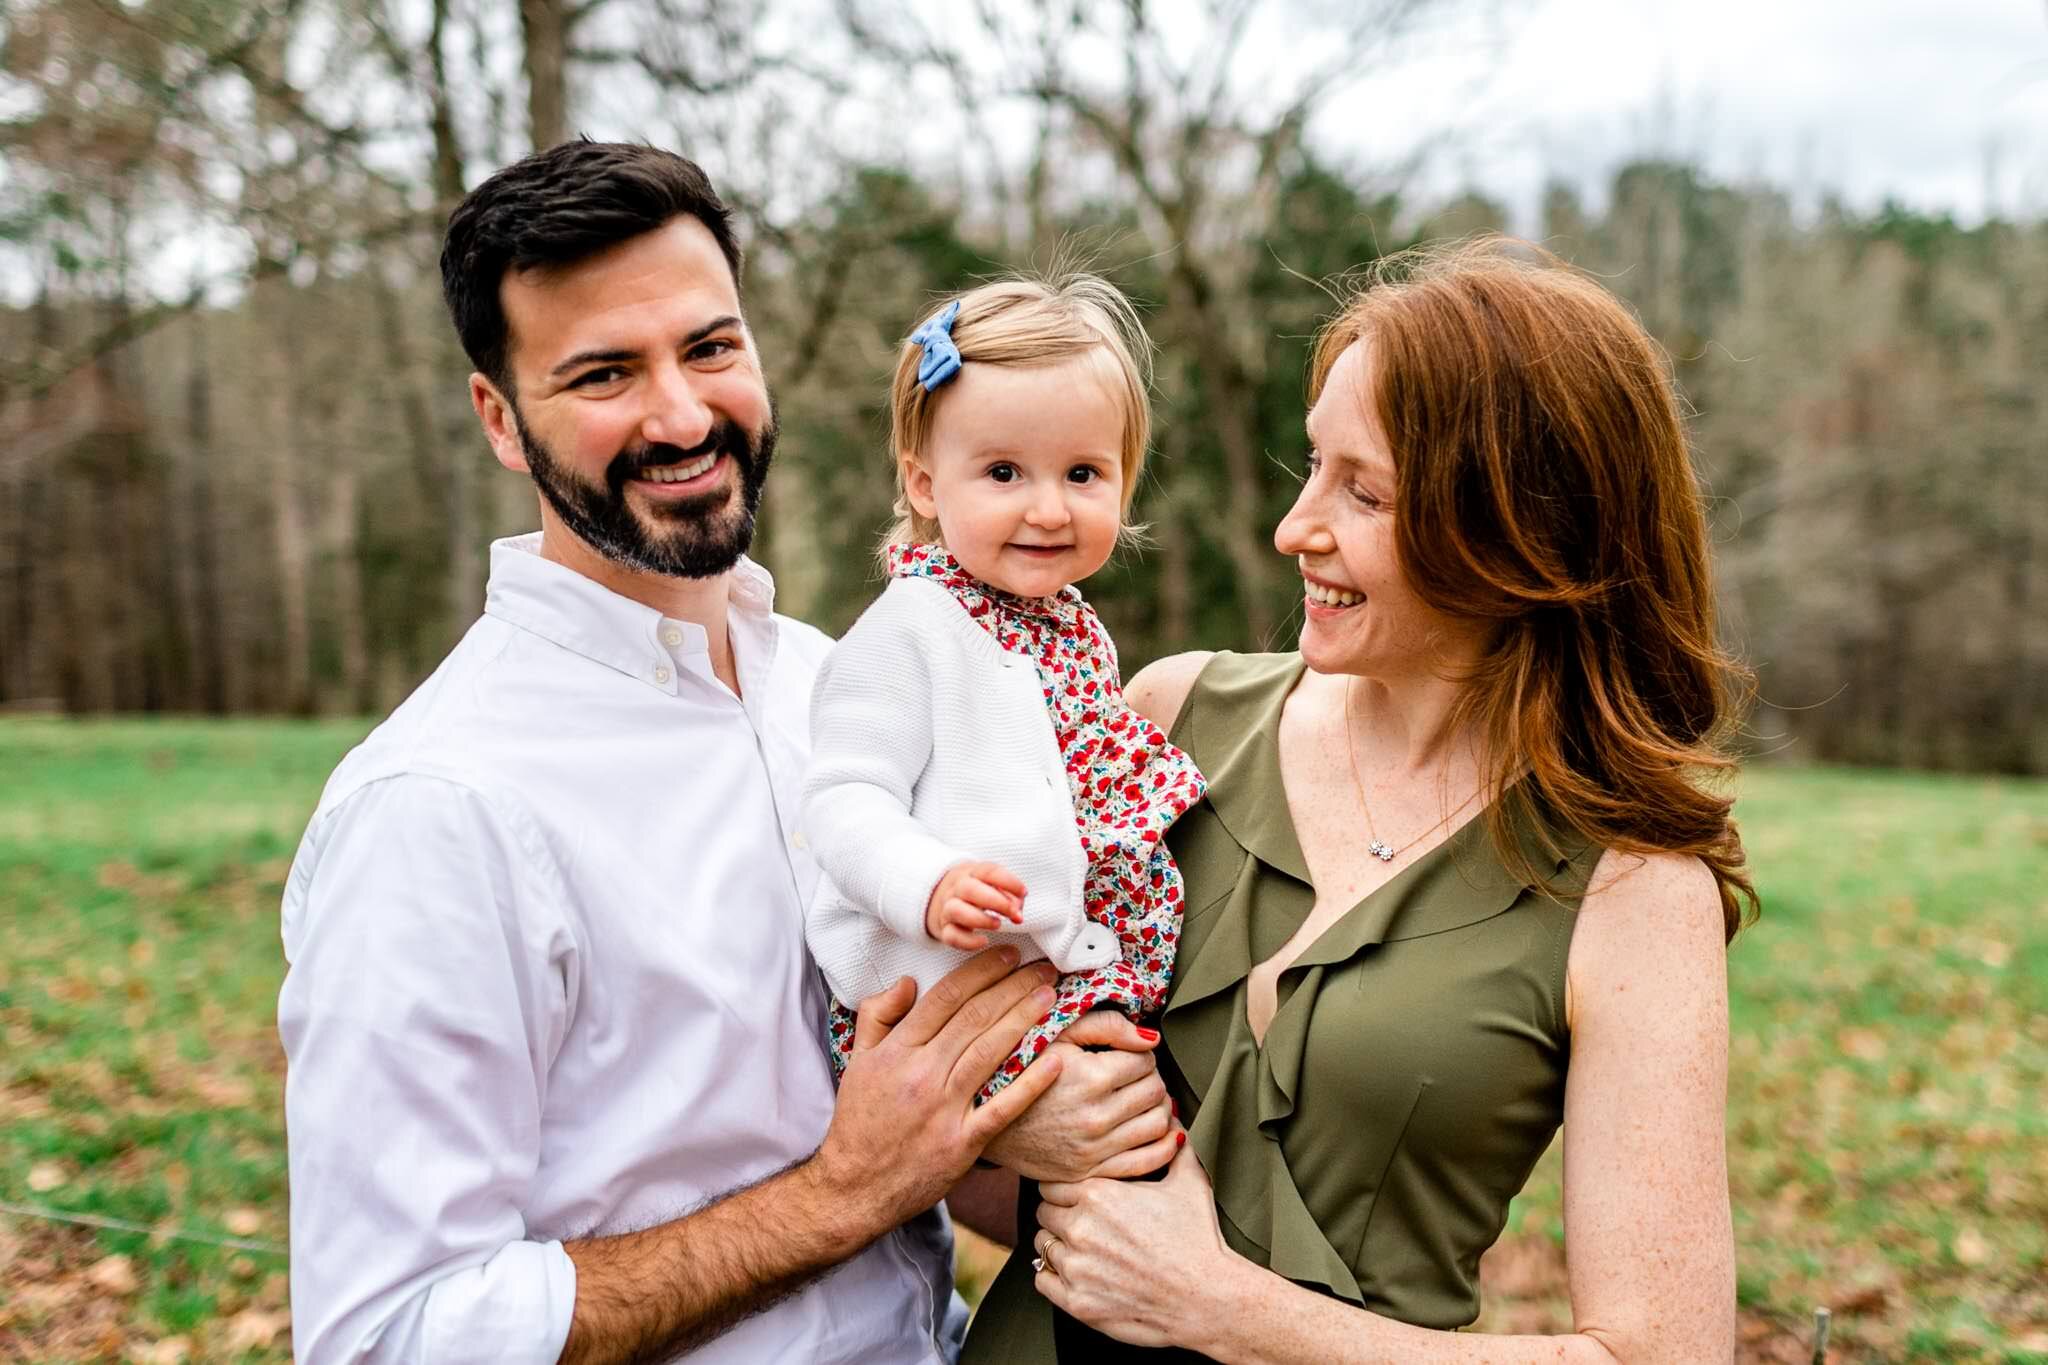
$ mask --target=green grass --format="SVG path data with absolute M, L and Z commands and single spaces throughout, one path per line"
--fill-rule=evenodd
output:
M 2048 783 L 1767 768 L 1747 777 L 1740 812 L 1767 905 L 1730 955 L 1733 1026 L 1729 1135 L 1747 1359 L 1787 1359 L 1817 1304 L 1836 1309 L 1835 1360 L 2048 1361 L 2048 889 Z M 282 971 L 275 912 L 291 850 L 327 772 L 365 723 L 0 721 L 0 1200 L 275 1244 L 287 1233 L 275 998 Z M 87 1230 L 0 1214 L 0 1359 L 285 1359 L 283 1257 L 150 1235 Z M 1558 1170 L 1553 1152 L 1516 1205 L 1501 1253 L 1489 1259 L 1488 1326 L 1563 1327 Z

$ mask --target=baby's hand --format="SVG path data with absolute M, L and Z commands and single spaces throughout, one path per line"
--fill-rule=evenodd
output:
M 1022 905 L 1026 888 L 1019 878 L 994 862 L 970 862 L 956 865 L 945 872 L 929 897 L 925 921 L 928 935 L 945 945 L 965 951 L 979 951 L 990 945 L 986 931 L 1022 921 Z

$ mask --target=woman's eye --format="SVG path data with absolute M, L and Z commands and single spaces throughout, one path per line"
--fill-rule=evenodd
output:
M 1015 466 L 1005 463 L 998 463 L 989 469 L 988 476 L 994 481 L 1000 484 L 1007 484 L 1015 481 L 1018 476 L 1018 472 Z

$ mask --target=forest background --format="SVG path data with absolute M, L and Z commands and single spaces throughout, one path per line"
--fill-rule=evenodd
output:
M 9 0 L 0 69 L 13 115 L 0 124 L 0 283 L 20 304 L 0 312 L 0 703 L 77 712 L 382 713 L 423 676 L 480 609 L 488 539 L 535 524 L 531 488 L 489 461 L 466 401 L 463 363 L 438 301 L 435 255 L 447 208 L 490 169 L 584 127 L 583 105 L 639 109 L 629 130 L 699 157 L 737 207 L 749 256 L 746 298 L 785 426 L 758 554 L 778 576 L 781 608 L 837 631 L 877 588 L 872 545 L 890 502 L 882 403 L 895 345 L 933 296 L 1007 267 L 1085 258 L 1141 299 L 1161 351 L 1156 459 L 1137 509 L 1155 536 L 1088 585 L 1132 667 L 1171 648 L 1286 646 L 1299 597 L 1268 539 L 1301 468 L 1304 355 L 1334 279 L 1412 241 L 1503 226 L 1509 214 L 1479 186 L 1445 203 L 1403 193 L 1451 148 L 1422 136 L 1401 165 L 1360 166 L 1305 135 L 1325 107 L 1490 6 L 1443 0 L 1329 6 L 1256 0 L 939 6 L 776 0 L 739 9 L 680 0 Z M 1671 353 L 1712 500 L 1727 634 L 1761 675 L 1755 746 L 1807 759 L 2033 773 L 2048 770 L 2048 349 L 2048 221 L 1796 203 L 1794 186 L 1720 182 L 1681 160 L 1639 158 L 1590 195 L 1561 173 L 1521 231 L 1607 279 Z M 1298 28 L 1277 67 L 1244 61 L 1247 34 Z
M 1086 261 L 1140 299 L 1159 350 L 1157 445 L 1137 511 L 1153 535 L 1086 585 L 1132 668 L 1172 649 L 1289 647 L 1300 591 L 1268 539 L 1300 477 L 1305 353 L 1335 281 L 1408 244 L 1507 226 L 1597 274 L 1633 305 L 1672 357 L 1711 502 L 1726 639 L 1759 673 L 1740 810 L 1767 912 L 1731 951 L 1730 1153 L 1745 1360 L 1806 1361 L 1815 1306 L 1835 1310 L 1835 1359 L 2048 1360 L 2048 686 L 2048 212 L 1845 198 L 1798 176 L 1732 175 L 1656 140 L 1602 169 L 1564 159 L 1535 196 L 1458 173 L 1467 125 L 1406 129 L 1393 75 L 1480 30 L 1513 36 L 1513 0 L 759 0 L 741 10 L 706 0 L 0 0 L 0 1359 L 282 1359 L 288 1350 L 276 903 L 293 844 L 333 761 L 432 668 L 481 607 L 488 540 L 535 524 L 531 487 L 492 463 L 470 411 L 434 265 L 447 209 L 492 169 L 579 130 L 668 144 L 700 159 L 736 208 L 748 254 L 745 299 L 784 427 L 755 553 L 776 573 L 781 610 L 841 630 L 880 587 L 873 551 L 890 503 L 884 383 L 902 335 L 935 296 L 1004 269 Z M 1568 1330 L 1558 1164 L 1552 1151 L 1486 1263 L 1486 1329 Z M 2048 12 L 2037 51 L 2010 56 L 2048 85 Z M 969 1247 L 960 1272 L 972 1294 L 991 1253 Z

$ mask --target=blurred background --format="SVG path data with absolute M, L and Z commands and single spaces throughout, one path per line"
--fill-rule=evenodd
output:
M 780 609 L 839 631 L 879 588 L 872 551 L 891 499 L 884 396 L 896 343 L 934 296 L 1015 266 L 1089 265 L 1137 297 L 1160 349 L 1157 449 L 1137 510 L 1154 537 L 1087 585 L 1132 668 L 1173 649 L 1290 647 L 1300 594 L 1269 541 L 1301 468 L 1305 353 L 1334 279 L 1414 242 L 1499 228 L 1541 241 L 1627 298 L 1672 357 L 1712 504 L 1726 636 L 1760 674 L 1741 809 L 1766 908 L 1730 954 L 1735 1030 L 1730 1123 L 1746 1359 L 1807 1359 L 1815 1307 L 1834 1308 L 1833 1359 L 2048 1359 L 2048 643 L 2048 8 L 2038 0 L 1729 0 L 1015 0 L 0 0 L 0 1045 L 0 1358 L 274 1360 L 286 1352 L 276 889 L 326 770 L 429 670 L 480 609 L 488 540 L 536 524 L 529 485 L 495 466 L 476 429 L 434 265 L 447 209 L 499 165 L 575 133 L 659 142 L 700 160 L 736 209 L 748 255 L 745 298 L 784 425 L 756 554 L 778 575 Z M 1567 1327 L 1555 1160 L 1540 1167 L 1488 1269 L 1487 1327 Z

